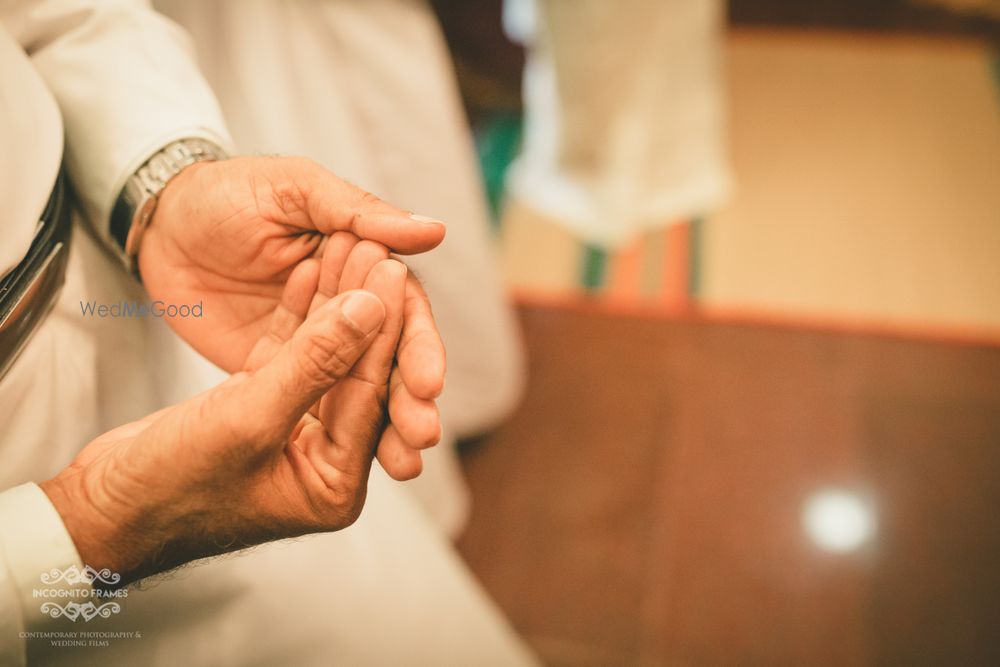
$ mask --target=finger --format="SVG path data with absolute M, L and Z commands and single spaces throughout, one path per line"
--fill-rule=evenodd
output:
M 382 260 L 372 269 L 365 282 L 365 289 L 376 295 L 385 306 L 385 318 L 379 331 L 365 353 L 352 369 L 349 377 L 335 387 L 321 402 L 318 415 L 329 431 L 335 443 L 364 439 L 372 446 L 385 418 L 385 408 L 388 396 L 388 381 L 398 340 L 401 323 L 406 267 L 394 260 Z
M 385 318 L 385 307 L 376 295 L 364 291 L 352 291 L 337 297 L 312 314 L 273 358 L 237 387 L 240 399 L 227 402 L 239 415 L 238 427 L 245 433 L 248 427 L 268 444 L 284 440 L 309 407 L 338 382 L 349 374 L 358 360 L 373 342 Z
M 407 446 L 405 442 L 391 423 L 384 431 L 378 446 L 376 457 L 382 467 L 390 477 L 398 481 L 405 481 L 417 477 L 422 471 L 423 465 L 420 451 Z
M 446 368 L 446 352 L 435 322 L 428 297 L 418 279 L 411 272 L 407 277 L 403 316 L 403 324 L 399 346 L 397 351 L 399 370 L 403 381 L 411 394 L 417 398 L 428 399 L 436 398 L 443 391 Z
M 287 281 L 279 303 L 272 316 L 267 331 L 250 352 L 244 365 L 244 370 L 251 371 L 256 370 L 271 360 L 305 320 L 310 309 L 310 303 L 316 291 L 320 276 L 320 262 L 314 259 L 309 259 L 301 262 L 292 272 Z
M 354 247 L 358 244 L 359 240 L 355 235 L 349 232 L 336 232 L 329 239 L 324 251 L 317 293 L 312 305 L 311 310 L 316 308 L 338 294 L 342 273 Z
M 299 431 L 293 434 L 294 445 L 311 464 L 311 469 L 315 471 L 327 488 L 334 489 L 338 488 L 344 480 L 346 475 L 348 479 L 365 479 L 372 460 L 372 452 L 370 447 L 365 449 L 367 455 L 363 456 L 351 455 L 351 448 L 336 445 L 320 421 L 307 414 L 301 421 Z
M 405 279 L 408 272 L 406 266 L 396 260 L 387 259 L 379 262 L 368 272 L 363 284 L 364 289 L 378 296 L 386 307 L 386 314 L 381 329 L 373 342 L 352 371 L 351 376 L 374 385 L 387 386 L 392 368 L 403 323 L 403 312 L 405 293 Z
M 381 242 L 397 252 L 404 254 L 424 252 L 439 245 L 445 236 L 445 227 L 442 222 L 422 216 L 414 216 L 383 201 L 374 195 L 344 181 L 314 162 L 303 160 L 300 170 L 303 176 L 298 185 L 307 197 L 307 213 L 311 223 L 318 231 L 331 236 L 335 231 L 349 231 L 361 238 Z
M 445 223 L 428 217 L 413 214 L 403 218 L 394 215 L 358 213 L 355 217 L 350 230 L 361 238 L 383 243 L 394 252 L 404 255 L 423 253 L 437 247 L 444 239 L 446 232 Z
M 389 249 L 384 245 L 376 242 L 364 240 L 357 243 L 352 249 L 346 261 L 339 283 L 337 291 L 341 292 L 364 287 L 371 272 L 378 263 L 389 258 Z
M 439 412 L 435 401 L 414 397 L 400 378 L 398 370 L 393 370 L 388 410 L 390 421 L 405 443 L 410 447 L 416 449 L 423 449 L 436 445 L 441 439 L 441 426 Z
M 313 312 L 324 305 L 329 300 L 338 294 L 340 281 L 348 259 L 359 240 L 355 235 L 349 232 L 335 232 L 328 240 L 323 252 L 318 287 L 309 306 L 309 312 Z M 318 416 L 319 402 L 309 410 L 314 414 Z

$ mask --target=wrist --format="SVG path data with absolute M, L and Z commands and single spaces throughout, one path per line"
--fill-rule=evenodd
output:
M 53 478 L 39 484 L 59 515 L 76 548 L 82 562 L 97 570 L 108 569 L 122 577 L 118 585 L 125 585 L 151 573 L 147 564 L 153 560 L 158 540 L 150 530 L 143 530 L 141 526 L 156 525 L 148 519 L 148 512 L 138 503 L 126 505 L 112 501 L 94 478 L 93 469 L 74 467 L 63 471 Z
M 181 262 L 185 256 L 184 243 L 177 236 L 186 232 L 186 225 L 192 224 L 192 212 L 186 199 L 196 199 L 192 195 L 196 188 L 195 182 L 203 169 L 212 169 L 212 161 L 200 161 L 186 166 L 164 186 L 157 198 L 157 204 L 151 213 L 142 235 L 142 241 L 135 249 L 135 256 L 131 259 L 133 272 L 143 277 L 156 268 L 148 265 L 148 256 L 161 258 L 157 262 L 162 262 L 164 256 L 177 258 Z M 179 220 L 181 224 L 173 224 L 174 220 Z
M 142 246 L 143 237 L 154 215 L 161 195 L 171 181 L 191 166 L 200 162 L 225 159 L 228 155 L 219 147 L 208 140 L 191 138 L 174 141 L 152 155 L 126 182 L 119 195 L 111 214 L 110 233 L 122 260 L 127 269 L 135 274 L 137 267 L 136 260 Z

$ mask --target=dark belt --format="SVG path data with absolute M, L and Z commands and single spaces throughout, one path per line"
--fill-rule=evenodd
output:
M 54 305 L 64 281 L 71 234 L 71 215 L 65 178 L 60 171 L 28 252 L 24 259 L 0 279 L 0 379 L 4 376 L 14 363 L 35 331 L 44 320 Z

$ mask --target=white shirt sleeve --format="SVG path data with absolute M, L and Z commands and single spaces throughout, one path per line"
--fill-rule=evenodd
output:
M 0 665 L 20 666 L 25 664 L 25 635 L 43 630 L 48 616 L 40 610 L 46 599 L 35 597 L 35 589 L 58 587 L 60 582 L 43 585 L 41 576 L 55 571 L 64 572 L 71 568 L 84 569 L 77 551 L 60 517 L 46 495 L 37 485 L 28 483 L 0 493 Z
M 65 165 L 89 220 L 107 240 L 109 215 L 126 179 L 151 155 L 173 140 L 188 137 L 206 138 L 229 150 L 231 143 L 215 97 L 199 72 L 187 34 L 170 21 L 153 11 L 145 0 L 7 0 L 0 7 L 0 19 L 26 51 L 58 103 L 64 121 L 66 141 Z
M 148 157 L 173 140 L 188 137 L 208 138 L 228 149 L 231 143 L 214 96 L 197 69 L 186 35 L 171 22 L 152 11 L 144 0 L 4 0 L 0 5 L 0 22 L 25 51 L 59 105 L 65 129 L 66 151 L 64 163 L 87 216 L 101 235 L 108 239 L 109 213 L 125 181 Z M 45 601 L 33 596 L 43 574 L 74 567 L 82 568 L 76 549 L 57 512 L 38 486 L 29 483 L 0 493 L 0 665 L 23 665 L 25 661 L 25 634 L 42 628 L 47 618 L 40 608 Z

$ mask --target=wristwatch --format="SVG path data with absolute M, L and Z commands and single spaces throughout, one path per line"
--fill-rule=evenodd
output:
M 186 167 L 201 161 L 223 160 L 229 157 L 224 150 L 210 141 L 196 138 L 188 138 L 172 142 L 150 157 L 126 182 L 111 213 L 110 228 L 111 235 L 118 247 L 120 258 L 127 269 L 138 276 L 137 258 L 143 235 L 154 214 L 159 196 L 168 183 Z

